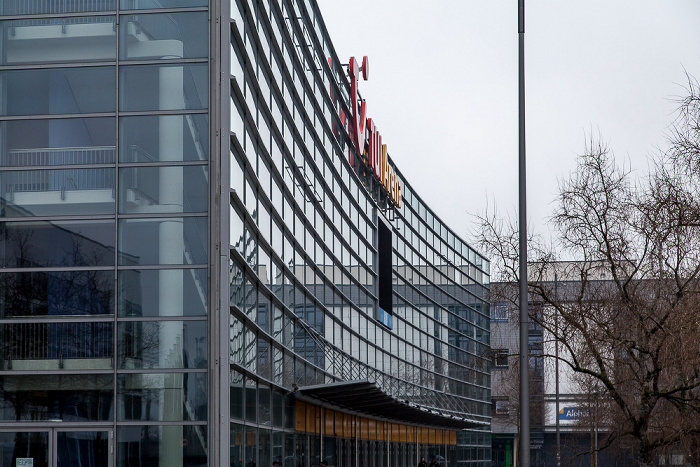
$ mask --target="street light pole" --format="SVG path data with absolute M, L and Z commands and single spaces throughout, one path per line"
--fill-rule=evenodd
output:
M 527 264 L 527 228 L 526 203 L 525 111 L 524 56 L 524 25 L 525 21 L 524 0 L 518 0 L 519 71 L 519 307 L 520 329 L 520 449 L 519 464 L 524 467 L 530 467 L 530 438 L 529 393 L 528 322 Z
M 556 466 L 561 467 L 561 453 L 560 430 L 559 407 L 560 403 L 559 382 L 559 359 L 558 342 L 559 338 L 558 319 L 558 310 L 555 308 L 555 334 L 554 338 L 555 348 L 555 378 L 556 406 L 555 410 L 556 424 Z M 555 302 L 558 302 L 558 277 L 555 271 L 554 281 L 555 293 Z

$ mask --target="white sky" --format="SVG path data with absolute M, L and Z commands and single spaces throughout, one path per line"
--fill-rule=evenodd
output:
M 468 240 L 475 223 L 471 215 L 496 204 L 500 213 L 517 215 L 518 171 L 518 59 L 517 0 L 317 0 L 340 60 L 346 64 L 351 56 L 369 56 L 370 80 L 360 82 L 360 92 L 367 102 L 367 115 L 375 120 L 394 161 L 411 186 L 456 233 Z M 700 79 L 700 0 L 526 0 L 526 112 L 528 219 L 535 229 L 543 232 L 557 189 L 557 182 L 575 168 L 576 155 L 582 153 L 586 136 L 592 133 L 610 144 L 617 157 L 631 163 L 639 171 L 647 170 L 646 156 L 665 145 L 665 132 L 675 115 L 674 98 L 684 94 L 685 70 Z

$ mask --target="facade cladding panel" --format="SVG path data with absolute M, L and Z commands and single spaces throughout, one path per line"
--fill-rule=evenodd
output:
M 458 238 L 429 210 L 392 164 L 402 190 L 394 201 L 371 174 L 351 128 L 353 93 L 347 69 L 336 56 L 314 1 L 104 0 L 2 0 L 0 8 L 0 463 L 10 465 L 221 466 L 318 466 L 408 466 L 437 455 L 443 465 L 490 465 L 490 414 L 488 262 Z

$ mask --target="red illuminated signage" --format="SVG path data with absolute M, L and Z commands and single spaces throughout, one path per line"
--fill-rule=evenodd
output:
M 397 207 L 401 208 L 401 183 L 393 168 L 388 161 L 387 147 L 382 142 L 382 137 L 373 119 L 366 117 L 366 102 L 359 99 L 358 88 L 361 71 L 364 80 L 368 80 L 369 72 L 368 58 L 364 56 L 361 68 L 354 56 L 350 58 L 349 67 L 349 73 L 351 81 L 351 95 L 353 134 L 353 141 L 359 154 L 364 154 L 365 142 L 368 149 L 366 154 L 369 165 L 375 178 L 379 180 L 386 191 Z

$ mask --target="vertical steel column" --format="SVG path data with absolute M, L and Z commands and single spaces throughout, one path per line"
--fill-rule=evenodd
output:
M 525 118 L 524 47 L 524 25 L 525 21 L 524 0 L 518 0 L 519 71 L 519 307 L 520 329 L 520 455 L 519 464 L 525 467 L 530 467 L 530 432 L 529 409 L 529 370 L 528 347 L 528 305 L 527 282 L 527 227 L 526 204 L 526 173 Z
M 560 402 L 559 383 L 559 362 L 558 339 L 558 310 L 555 310 L 555 334 L 554 338 L 555 348 L 555 380 L 556 406 L 555 410 L 556 424 L 556 463 L 557 467 L 561 467 L 561 455 L 560 432 L 559 407 Z M 558 301 L 558 277 L 555 272 L 555 301 Z

